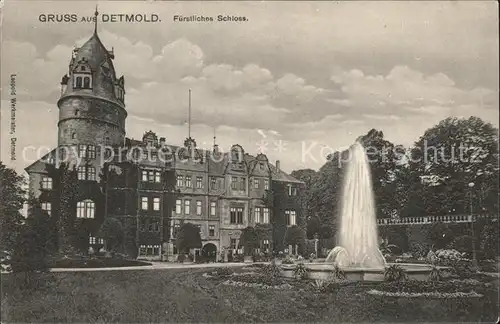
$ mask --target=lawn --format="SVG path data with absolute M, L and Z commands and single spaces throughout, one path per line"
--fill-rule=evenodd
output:
M 497 307 L 498 293 L 493 290 L 480 299 L 423 299 L 413 300 L 372 296 L 365 293 L 381 283 L 355 284 L 341 287 L 333 293 L 319 293 L 308 283 L 299 284 L 296 290 L 279 290 L 221 285 L 222 281 L 203 277 L 207 269 L 170 269 L 166 270 L 149 270 L 61 273 L 46 274 L 44 282 L 38 289 L 20 289 L 18 285 L 22 279 L 11 274 L 2 276 L 2 322 L 284 322 L 463 322 L 496 321 L 498 314 Z

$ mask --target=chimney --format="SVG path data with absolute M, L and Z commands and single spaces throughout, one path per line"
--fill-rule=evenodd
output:
M 281 171 L 280 168 L 280 161 L 278 160 L 277 159 L 275 165 L 278 173 L 279 172 Z
M 160 137 L 159 142 L 160 146 L 164 146 L 166 144 L 166 140 L 165 137 Z

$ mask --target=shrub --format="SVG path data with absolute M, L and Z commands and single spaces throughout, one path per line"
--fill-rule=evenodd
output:
M 278 277 L 272 277 L 260 274 L 257 275 L 253 274 L 241 274 L 243 275 L 234 276 L 232 279 L 233 281 L 240 282 L 255 284 L 261 284 L 269 286 L 279 286 L 283 284 L 284 282 L 282 278 Z
M 282 264 L 294 264 L 294 262 L 292 258 L 288 257 L 286 257 L 282 262 Z
M 215 276 L 220 277 L 226 277 L 230 276 L 234 273 L 232 269 L 228 267 L 224 267 L 222 268 L 217 268 L 217 269 L 214 274 Z
M 434 266 L 431 270 L 431 271 L 429 275 L 429 280 L 434 281 L 442 281 L 443 277 L 440 270 L 436 267 Z
M 458 260 L 450 264 L 452 268 L 451 269 L 453 274 L 457 275 L 460 278 L 469 278 L 476 272 L 472 265 L 471 261 L 467 260 Z
M 296 279 L 303 280 L 307 278 L 308 277 L 309 269 L 305 267 L 306 266 L 302 263 L 298 263 L 300 264 L 297 264 L 293 271 L 293 274 Z
M 388 282 L 400 282 L 406 280 L 407 278 L 405 271 L 403 268 L 397 265 L 391 265 L 385 269 L 384 276 L 384 280 Z
M 336 264 L 333 273 L 333 277 L 338 280 L 346 280 L 347 277 L 346 276 L 345 272 L 337 265 Z
M 418 259 L 420 258 L 424 258 L 426 257 L 429 250 L 429 246 L 424 244 L 423 244 L 416 243 L 412 245 L 410 250 L 414 257 Z
M 269 264 L 268 264 L 263 267 L 259 269 L 260 274 L 265 277 L 272 278 L 277 278 L 281 276 L 281 268 L 273 261 Z
M 475 288 L 474 285 L 465 282 L 459 281 L 431 281 L 409 280 L 399 282 L 386 282 L 381 284 L 376 288 L 382 291 L 391 292 L 418 293 L 439 292 L 443 293 L 466 292 L 471 292 Z

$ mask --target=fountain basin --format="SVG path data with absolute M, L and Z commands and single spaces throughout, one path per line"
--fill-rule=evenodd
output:
M 342 269 L 346 275 L 346 279 L 350 281 L 384 281 L 384 273 L 385 269 L 374 269 L 358 267 L 347 267 Z M 304 263 L 304 265 L 309 271 L 308 278 L 314 280 L 327 280 L 334 272 L 335 266 L 331 264 L 319 263 Z M 403 268 L 409 279 L 418 280 L 427 280 L 431 271 L 432 267 L 431 265 L 419 264 L 407 264 L 397 263 L 397 265 Z M 297 265 L 288 264 L 286 265 L 281 265 L 282 271 L 283 269 L 282 276 L 289 278 L 293 278 L 293 271 Z M 393 264 L 389 263 L 386 265 L 389 266 Z

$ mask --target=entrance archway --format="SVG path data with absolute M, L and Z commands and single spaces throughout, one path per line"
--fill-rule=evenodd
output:
M 215 262 L 216 260 L 217 252 L 217 248 L 215 244 L 211 243 L 208 243 L 204 245 L 202 249 L 201 254 L 205 262 Z

